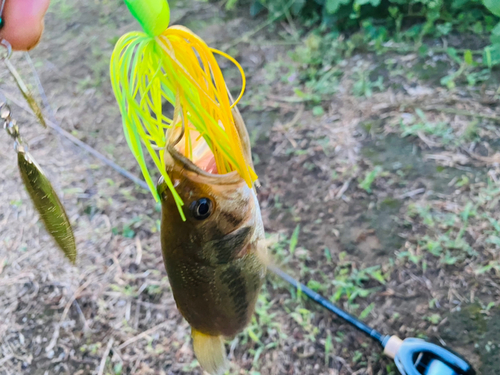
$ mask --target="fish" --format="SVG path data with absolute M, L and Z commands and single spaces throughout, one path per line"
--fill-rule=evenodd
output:
M 167 143 L 164 155 L 164 163 L 167 173 L 184 203 L 182 207 L 187 221 L 182 220 L 171 192 L 161 177 L 158 183 L 157 191 L 161 201 L 161 245 L 164 262 L 175 301 L 179 311 L 190 325 L 194 352 L 202 368 L 211 375 L 223 374 L 229 365 L 223 340 L 233 338 L 247 326 L 253 315 L 257 298 L 265 277 L 267 268 L 267 249 L 261 213 L 255 186 L 249 186 L 236 171 L 218 175 L 214 157 L 206 143 L 194 130 L 189 131 L 193 148 L 192 160 L 184 155 L 184 134 L 180 127 L 167 130 Z M 247 162 L 252 166 L 250 140 L 244 123 L 237 109 L 233 107 L 233 116 Z

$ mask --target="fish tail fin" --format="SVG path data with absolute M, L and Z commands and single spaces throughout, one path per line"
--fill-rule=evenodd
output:
M 196 330 L 192 329 L 193 346 L 195 354 L 202 368 L 211 375 L 221 375 L 226 371 L 228 364 L 225 347 L 222 336 L 213 336 L 207 335 Z

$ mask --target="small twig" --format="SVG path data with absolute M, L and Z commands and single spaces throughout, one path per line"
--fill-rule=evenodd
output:
M 352 369 L 346 361 L 342 357 L 336 356 L 332 356 L 332 358 L 341 363 L 351 375 L 353 374 L 353 370 Z
M 12 277 L 4 278 L 0 279 L 0 286 L 7 286 L 26 282 L 26 280 L 24 279 L 32 280 L 35 278 L 34 274 L 30 272 L 25 272 Z
M 486 119 L 500 123 L 500 117 L 481 114 L 463 110 L 451 108 L 444 107 L 426 106 L 428 107 L 424 107 L 421 109 L 428 111 L 434 111 L 446 113 L 459 115 L 479 118 Z
M 440 144 L 437 142 L 435 142 L 433 141 L 424 134 L 423 131 L 418 131 L 417 134 L 420 140 L 422 140 L 429 148 L 438 147 Z
M 384 44 L 383 47 L 388 50 L 401 53 L 418 52 L 418 48 L 410 46 L 400 45 L 396 44 L 392 45 Z M 457 54 L 462 54 L 469 51 L 474 55 L 483 55 L 483 50 L 456 49 Z M 434 53 L 447 53 L 448 48 L 438 47 L 431 47 L 427 50 Z
M 244 34 L 240 37 L 234 40 L 230 43 L 228 43 L 222 46 L 222 50 L 227 50 L 239 44 L 239 43 L 247 41 L 249 38 L 260 31 L 274 22 L 277 18 L 278 17 L 269 19 L 258 26 L 252 30 Z
M 342 197 L 349 187 L 351 180 L 352 179 L 347 179 L 349 180 L 345 181 L 343 185 L 334 198 L 339 199 Z
M 272 41 L 272 40 L 264 42 L 249 40 L 247 43 L 250 45 L 257 45 L 261 47 L 265 47 L 282 46 L 291 46 L 300 44 L 300 42 L 296 41 Z
M 142 245 L 139 236 L 137 236 L 136 239 L 136 249 L 137 253 L 136 255 L 135 264 L 138 265 L 141 263 L 142 255 Z
M 419 188 L 405 193 L 398 196 L 396 197 L 399 199 L 410 198 L 423 193 L 427 190 L 424 188 Z
M 291 103 L 303 103 L 309 101 L 309 99 L 296 97 L 286 97 L 278 95 L 270 94 L 268 94 L 267 97 L 268 99 L 280 102 Z
M 289 9 L 291 8 L 287 7 L 284 9 L 284 13 L 289 25 L 292 30 L 292 36 L 295 40 L 299 40 L 299 34 L 291 16 Z
M 97 375 L 103 375 L 105 367 L 107 357 L 108 357 L 112 346 L 114 342 L 114 338 L 112 336 L 109 340 L 104 353 L 102 357 Z
M 0 366 L 2 365 L 11 359 L 15 357 L 11 354 L 7 355 L 4 358 L 0 359 Z
M 145 307 L 149 309 L 165 310 L 166 311 L 172 308 L 173 302 L 169 305 L 165 306 L 162 304 L 156 304 L 139 300 L 140 301 L 136 301 L 137 305 L 140 305 Z
M 89 326 L 84 314 L 77 300 L 75 300 L 74 303 L 81 320 L 82 320 L 84 327 L 83 329 L 85 333 L 86 332 L 90 330 L 90 326 Z
M 50 352 L 56 345 L 60 334 L 60 330 L 61 326 L 65 319 L 73 303 L 79 296 L 83 290 L 87 288 L 93 280 L 94 279 L 89 279 L 77 289 L 73 295 L 67 303 L 61 317 L 60 322 L 56 326 L 54 331 L 53 336 L 49 344 L 45 349 L 46 352 Z
M 300 119 L 304 111 L 304 106 L 302 105 L 296 113 L 292 119 L 292 120 L 287 123 L 282 127 L 286 130 L 287 130 L 295 126 Z
M 95 279 L 89 279 L 77 289 L 71 298 L 66 305 L 60 320 L 61 322 L 62 323 L 66 317 L 73 303 L 80 295 L 90 284 Z
M 154 332 L 168 325 L 170 322 L 167 321 L 160 324 L 133 337 L 127 340 L 118 347 L 120 350 L 137 341 L 143 338 L 148 336 Z

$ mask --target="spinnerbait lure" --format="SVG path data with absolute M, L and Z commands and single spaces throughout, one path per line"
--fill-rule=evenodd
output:
M 47 231 L 53 238 L 59 247 L 71 262 L 75 263 L 77 254 L 75 240 L 71 225 L 65 210 L 52 185 L 40 167 L 28 151 L 28 146 L 21 138 L 16 120 L 11 117 L 11 109 L 7 103 L 3 102 L 0 105 L 0 119 L 3 123 L 3 127 L 14 141 L 14 148 L 17 153 L 18 159 L 18 166 L 23 182 L 30 197 Z M 22 94 L 37 117 L 45 128 L 46 126 L 41 109 L 33 96 L 29 91 L 15 68 L 9 61 L 12 51 L 10 44 L 5 40 L 1 40 L 0 43 L 5 49 L 5 54 L 1 58 L 10 72 Z

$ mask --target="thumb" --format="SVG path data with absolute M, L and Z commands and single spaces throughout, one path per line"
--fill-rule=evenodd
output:
M 6 0 L 2 18 L 4 26 L 0 31 L 0 37 L 8 41 L 12 46 L 14 50 L 29 50 L 35 47 L 41 37 L 44 27 L 43 18 L 48 8 L 50 0 Z

